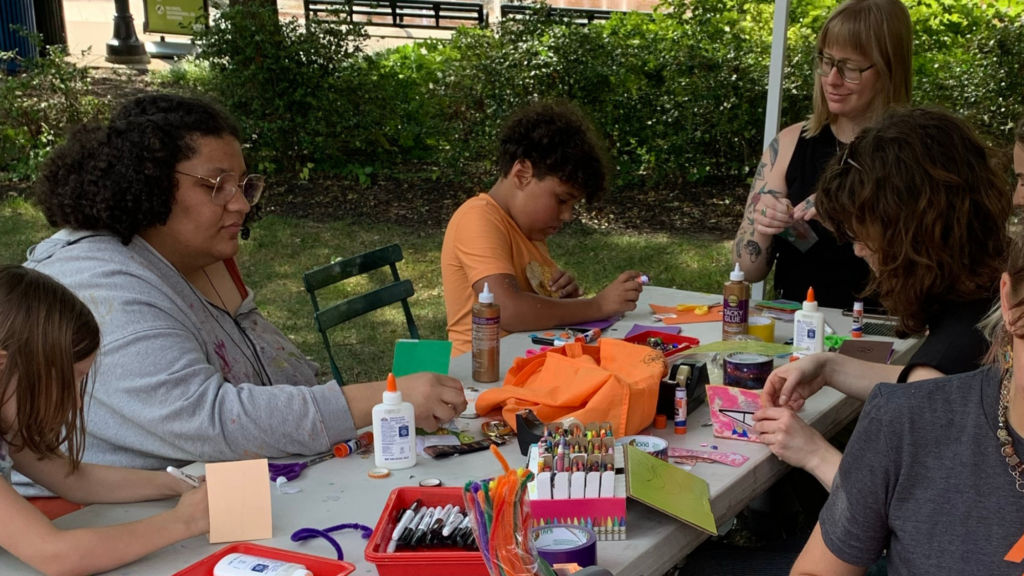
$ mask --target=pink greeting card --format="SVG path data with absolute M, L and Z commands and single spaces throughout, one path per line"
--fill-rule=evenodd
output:
M 706 389 L 714 436 L 721 438 L 757 442 L 761 442 L 754 432 L 753 413 L 763 407 L 759 391 L 720 385 L 708 385 Z

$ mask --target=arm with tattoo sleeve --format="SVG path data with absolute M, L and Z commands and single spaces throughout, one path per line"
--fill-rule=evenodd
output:
M 770 272 L 774 259 L 773 245 L 774 235 L 786 227 L 791 223 L 789 202 L 786 198 L 785 175 L 786 168 L 780 160 L 780 138 L 778 137 L 769 144 L 756 170 L 744 213 L 743 218 L 732 247 L 734 263 L 738 263 L 750 282 L 762 281 Z M 788 164 L 789 151 L 785 160 Z

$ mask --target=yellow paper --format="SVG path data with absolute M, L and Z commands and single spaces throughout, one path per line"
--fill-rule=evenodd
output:
M 633 446 L 626 446 L 624 453 L 628 496 L 709 534 L 717 535 L 717 528 L 714 515 L 711 509 L 709 487 L 705 480 L 643 451 Z
M 270 487 L 268 464 L 266 459 L 208 464 L 205 472 L 208 486 L 210 521 L 209 542 L 216 543 L 268 539 L 273 536 Z

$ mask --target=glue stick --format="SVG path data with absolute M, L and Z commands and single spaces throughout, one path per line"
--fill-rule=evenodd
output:
M 852 338 L 861 338 L 863 334 L 863 327 L 864 305 L 863 301 L 855 301 L 852 314 L 852 327 L 851 334 Z
M 215 566 L 213 572 L 213 576 L 250 576 L 258 574 L 262 576 L 315 576 L 304 565 L 237 553 L 232 553 L 221 559 Z
M 687 433 L 687 392 L 685 386 L 678 386 L 675 391 L 675 417 L 674 428 L 675 434 L 681 435 Z

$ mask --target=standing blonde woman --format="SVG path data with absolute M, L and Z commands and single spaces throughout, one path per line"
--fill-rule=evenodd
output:
M 819 303 L 826 307 L 849 307 L 866 285 L 871 270 L 854 254 L 851 245 L 840 245 L 833 234 L 815 220 L 814 194 L 824 167 L 865 127 L 874 122 L 888 106 L 910 103 L 912 79 L 912 26 L 908 10 L 900 0 L 847 0 L 832 13 L 819 35 L 812 64 L 815 75 L 813 112 L 808 121 L 785 128 L 767 148 L 756 170 L 747 205 L 733 247 L 734 262 L 739 263 L 749 281 L 762 281 L 775 266 L 774 286 L 779 297 L 801 302 L 812 285 Z M 798 221 L 807 221 L 819 239 L 805 253 L 777 235 Z

